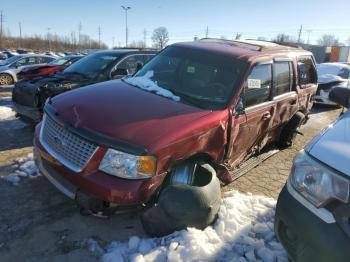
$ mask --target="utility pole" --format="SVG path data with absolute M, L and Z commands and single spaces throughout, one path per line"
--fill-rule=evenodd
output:
M 22 29 L 21 22 L 19 22 L 19 47 L 23 46 L 22 45 Z
M 78 26 L 78 44 L 81 45 L 81 37 L 82 27 L 82 23 L 80 22 Z
M 129 10 L 132 8 L 130 7 L 121 6 L 121 7 L 125 12 L 125 27 L 126 25 L 125 29 L 126 39 L 125 44 L 126 42 L 125 47 L 129 46 L 128 45 L 128 10 Z
M 112 40 L 112 50 L 114 47 L 115 41 L 115 37 L 113 35 Z
M 101 28 L 99 25 L 98 30 L 98 34 L 99 40 L 98 41 L 99 45 L 99 49 L 101 49 Z
M 47 28 L 47 37 L 48 43 L 49 51 L 51 51 L 51 47 L 50 32 L 51 28 Z
M 301 25 L 298 33 L 298 43 L 302 42 L 301 41 L 301 37 L 303 28 L 303 25 Z
M 312 31 L 313 30 L 306 30 L 307 34 L 307 44 L 309 44 L 310 40 L 310 35 Z
M 207 25 L 206 30 L 206 32 L 205 33 L 207 39 L 209 35 L 209 29 Z
M 143 30 L 144 44 L 144 48 L 148 47 L 147 46 L 147 42 L 146 41 L 147 37 L 147 33 L 146 29 Z
M 3 17 L 3 13 L 4 12 L 0 11 L 0 48 L 2 48 L 3 40 L 2 42 L 3 38 L 3 24 L 4 20 Z

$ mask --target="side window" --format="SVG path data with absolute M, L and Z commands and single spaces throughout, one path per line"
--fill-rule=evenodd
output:
M 154 57 L 154 54 L 149 54 L 151 55 L 144 55 L 143 58 L 143 63 L 145 64 Z
M 293 71 L 290 62 L 275 62 L 273 65 L 273 79 L 274 83 L 273 88 L 273 96 L 277 96 L 291 91 Z
M 36 57 L 28 57 L 28 63 L 26 64 L 31 65 L 38 63 L 37 62 Z
M 133 55 L 126 58 L 118 65 L 117 69 L 126 70 L 128 75 L 132 75 L 132 74 L 136 73 L 138 63 L 143 64 L 141 65 L 145 64 L 143 62 L 142 55 Z
M 317 75 L 315 67 L 313 60 L 311 56 L 302 56 L 298 58 L 298 66 L 300 82 L 301 88 L 307 88 L 309 84 L 316 84 L 317 82 Z
M 247 79 L 244 96 L 245 98 L 245 107 L 249 107 L 268 101 L 270 96 L 270 91 L 272 80 L 272 64 L 263 64 L 259 65 L 255 65 Z
M 23 59 L 19 59 L 16 63 L 17 66 L 23 66 L 28 64 L 28 59 L 26 58 L 21 58 Z

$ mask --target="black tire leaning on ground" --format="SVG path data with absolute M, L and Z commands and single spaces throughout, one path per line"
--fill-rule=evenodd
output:
M 194 227 L 202 229 L 214 222 L 220 207 L 221 201 L 221 196 L 220 183 L 213 168 L 208 164 L 200 164 L 198 168 L 192 185 L 176 183 L 171 183 L 161 192 L 157 203 L 143 213 L 141 217 L 141 221 L 145 232 L 151 236 L 159 237 L 170 234 L 175 231 L 185 229 L 188 227 Z
M 278 143 L 279 148 L 284 148 L 289 147 L 291 146 L 295 137 L 296 137 L 297 131 L 302 124 L 304 123 L 305 119 L 305 115 L 301 112 L 297 112 L 282 129 Z
M 14 80 L 12 76 L 10 74 L 4 73 L 0 73 L 0 85 L 10 85 L 14 84 Z

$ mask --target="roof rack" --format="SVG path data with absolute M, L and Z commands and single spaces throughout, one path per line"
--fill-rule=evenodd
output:
M 283 45 L 273 42 L 269 41 L 257 40 L 253 39 L 241 40 L 231 40 L 212 38 L 202 38 L 204 39 L 200 39 L 200 41 L 215 42 L 243 48 L 248 49 L 254 51 L 258 51 L 279 50 L 289 50 L 298 48 L 299 47 Z

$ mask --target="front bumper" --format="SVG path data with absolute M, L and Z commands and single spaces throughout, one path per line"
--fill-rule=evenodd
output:
M 33 107 L 21 105 L 15 102 L 13 102 L 14 108 L 17 113 L 21 116 L 23 116 L 32 120 L 37 123 L 40 122 L 41 118 L 42 118 L 42 114 L 37 107 Z
M 57 160 L 52 157 L 42 146 L 39 141 L 38 136 L 40 125 L 36 129 L 36 134 L 34 140 L 34 151 L 36 160 L 38 164 L 38 168 L 45 177 L 62 192 L 69 197 L 73 199 L 77 199 L 77 193 L 81 192 L 92 197 L 103 201 L 109 203 L 120 206 L 130 206 L 139 205 L 148 202 L 154 193 L 158 190 L 164 179 L 165 174 L 156 176 L 150 179 L 140 180 L 131 180 L 110 176 L 98 170 L 99 163 L 104 154 L 104 150 L 98 150 L 84 169 L 78 173 L 72 171 L 63 165 Z
M 315 261 L 322 262 L 337 261 L 341 262 L 350 261 L 350 239 L 340 228 L 336 222 L 332 218 L 332 214 L 318 210 L 314 210 L 310 207 L 304 205 L 294 197 L 296 191 L 290 192 L 293 188 L 285 186 L 279 196 L 276 208 L 275 223 L 275 232 L 278 238 L 286 249 L 292 261 Z M 315 215 L 316 211 L 322 218 L 322 219 Z

